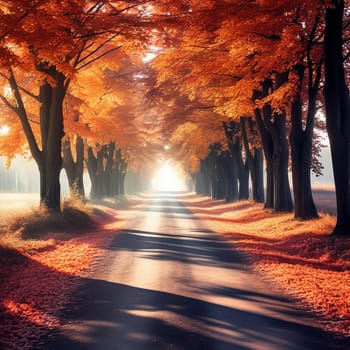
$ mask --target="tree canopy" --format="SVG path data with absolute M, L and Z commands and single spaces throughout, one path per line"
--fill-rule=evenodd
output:
M 148 1 L 144 0 L 106 1 L 69 0 L 65 1 L 45 0 L 29 1 L 0 1 L 0 80 L 1 124 L 9 129 L 0 137 L 0 152 L 10 160 L 17 154 L 29 153 L 38 164 L 41 178 L 41 202 L 52 209 L 59 209 L 59 173 L 67 153 L 77 157 L 76 151 L 62 152 L 62 141 L 68 140 L 70 149 L 77 140 L 83 141 L 82 155 L 98 175 L 98 151 L 103 171 L 117 169 L 122 174 L 127 168 L 137 173 L 149 173 L 158 158 L 170 158 L 182 164 L 195 183 L 204 167 L 210 168 L 212 180 L 219 177 L 218 169 L 237 178 L 240 195 L 227 179 L 221 180 L 230 192 L 229 199 L 234 200 L 243 194 L 247 176 L 261 166 L 260 152 L 264 153 L 267 166 L 265 206 L 278 211 L 291 211 L 295 205 L 296 217 L 302 219 L 318 217 L 312 201 L 309 168 L 321 173 L 321 165 L 317 159 L 319 146 L 316 126 L 322 125 L 323 115 L 327 115 L 327 129 L 335 120 L 329 107 L 329 95 L 323 95 L 323 86 L 327 86 L 327 64 L 334 55 L 327 44 L 329 29 L 337 19 L 340 30 L 340 62 L 344 70 L 338 72 L 345 82 L 341 88 L 346 90 L 349 79 L 349 1 L 334 1 L 207 0 Z M 343 97 L 340 109 L 347 115 L 349 108 L 348 96 L 339 92 Z M 293 203 L 290 193 L 288 174 L 290 168 L 293 174 Z M 331 17 L 338 9 L 340 16 Z M 213 159 L 206 166 L 203 161 Z

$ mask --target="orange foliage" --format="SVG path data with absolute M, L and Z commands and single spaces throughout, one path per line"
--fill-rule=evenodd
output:
M 133 110 L 141 105 L 140 93 L 135 93 L 140 87 L 133 75 L 137 64 L 140 65 L 143 52 L 148 50 L 147 40 L 154 44 L 157 39 L 154 31 L 144 32 L 143 25 L 148 27 L 147 5 L 138 4 L 130 5 L 128 1 L 122 2 L 107 1 L 101 2 L 77 0 L 63 2 L 54 0 L 34 3 L 23 1 L 15 5 L 10 1 L 2 1 L 3 10 L 0 14 L 2 26 L 0 30 L 0 48 L 4 51 L 0 64 L 0 86 L 4 87 L 0 95 L 1 103 L 7 114 L 2 117 L 2 124 L 11 125 L 9 137 L 15 134 L 20 136 L 11 145 L 4 136 L 0 142 L 0 148 L 9 159 L 27 148 L 25 141 L 29 141 L 31 152 L 36 149 L 40 152 L 44 146 L 41 138 L 45 129 L 38 112 L 43 101 L 42 88 L 46 82 L 55 88 L 57 81 L 51 69 L 63 74 L 66 97 L 63 108 L 65 116 L 65 131 L 70 138 L 74 133 L 90 138 L 92 143 L 103 143 L 115 140 L 126 149 L 125 145 L 129 146 L 143 143 L 145 135 L 138 137 L 137 128 L 129 122 L 138 113 Z M 128 84 L 111 84 L 111 76 L 128 75 Z M 15 95 L 14 85 L 18 85 L 20 94 Z M 131 87 L 130 81 L 139 86 Z M 156 20 L 152 27 L 160 25 Z M 152 7 L 152 12 L 157 13 L 156 9 Z M 21 124 L 16 115 L 22 118 Z M 12 88 L 9 84 L 12 78 Z
M 7 112 L 1 123 L 11 124 L 11 135 L 20 135 L 20 142 L 9 143 L 7 138 L 0 138 L 0 149 L 10 158 L 17 153 L 23 153 L 25 138 L 19 124 L 12 116 L 15 105 L 9 89 L 7 68 L 11 67 L 20 85 L 30 124 L 40 145 L 38 109 L 38 88 L 45 82 L 55 86 L 55 79 L 37 66 L 43 63 L 51 65 L 64 74 L 69 87 L 64 108 L 65 120 L 65 132 L 69 135 L 78 134 L 86 138 L 91 145 L 116 141 L 136 167 L 152 161 L 148 153 L 159 153 L 174 131 L 178 136 L 178 126 L 196 119 L 196 123 L 205 123 L 198 128 L 208 128 L 207 110 L 213 111 L 211 129 L 217 129 L 221 119 L 252 115 L 254 105 L 251 99 L 253 90 L 259 87 L 260 82 L 274 73 L 289 70 L 297 64 L 304 64 L 306 45 L 313 24 L 320 11 L 319 2 L 298 0 L 273 2 L 269 0 L 245 1 L 172 1 L 144 2 L 131 4 L 127 1 L 108 1 L 100 2 L 77 0 L 63 2 L 51 0 L 43 2 L 22 1 L 16 5 L 11 1 L 2 1 L 0 36 L 1 63 L 0 85 L 5 89 L 1 97 Z M 275 109 L 285 108 L 294 96 L 298 82 L 294 77 L 266 99 Z M 196 137 L 191 143 L 202 150 L 204 138 Z M 148 54 L 156 56 L 150 63 L 146 58 Z M 204 110 L 203 117 L 197 117 Z

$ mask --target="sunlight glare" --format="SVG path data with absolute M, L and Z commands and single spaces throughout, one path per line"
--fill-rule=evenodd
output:
M 142 58 L 143 63 L 147 63 L 151 61 L 156 57 L 157 57 L 157 54 L 153 52 L 147 52 Z
M 177 168 L 167 163 L 161 167 L 156 173 L 152 181 L 152 185 L 153 189 L 160 191 L 182 191 L 186 190 L 186 185 L 184 181 L 181 177 L 181 175 Z
M 4 126 L 0 127 L 0 136 L 3 136 L 8 134 L 10 130 L 10 128 L 6 125 L 2 125 Z

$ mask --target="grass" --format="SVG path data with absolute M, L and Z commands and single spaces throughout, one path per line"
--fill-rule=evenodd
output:
M 48 248 L 55 245 L 54 233 L 62 239 L 68 239 L 83 232 L 96 230 L 98 226 L 98 212 L 95 212 L 91 206 L 85 205 L 80 200 L 67 200 L 62 203 L 62 208 L 61 212 L 51 212 L 42 208 L 31 208 L 24 211 L 16 211 L 11 215 L 7 213 L 6 217 L 2 221 L 2 225 L 0 228 L 0 243 L 1 255 L 5 254 L 3 249 L 15 249 L 20 251 L 37 250 Z

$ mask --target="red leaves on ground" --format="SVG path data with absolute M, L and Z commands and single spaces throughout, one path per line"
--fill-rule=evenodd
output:
M 214 231 L 229 236 L 236 248 L 244 252 L 252 262 L 255 268 L 266 277 L 273 280 L 277 286 L 299 301 L 302 306 L 318 314 L 325 329 L 350 336 L 350 239 L 329 236 L 335 224 L 335 217 L 323 214 L 319 220 L 306 221 L 300 222 L 293 219 L 293 214 L 276 214 L 262 208 L 262 204 L 256 204 L 247 201 L 227 204 L 222 201 L 210 201 L 202 197 L 194 196 L 184 198 L 184 203 L 193 213 L 203 220 L 208 227 Z
M 86 233 L 71 239 L 63 234 L 57 234 L 45 237 L 51 241 L 47 246 L 36 249 L 36 243 L 24 242 L 24 249 L 1 249 L 1 257 L 6 255 L 6 259 L 0 259 L 0 275 L 1 279 L 0 302 L 0 347 L 8 350 L 31 349 L 39 346 L 42 337 L 47 335 L 48 331 L 59 328 L 62 322 L 61 317 L 62 310 L 67 308 L 72 294 L 81 282 L 85 272 L 90 268 L 95 257 L 103 253 L 103 248 L 117 231 L 104 231 Z M 119 230 L 123 221 L 119 220 Z

